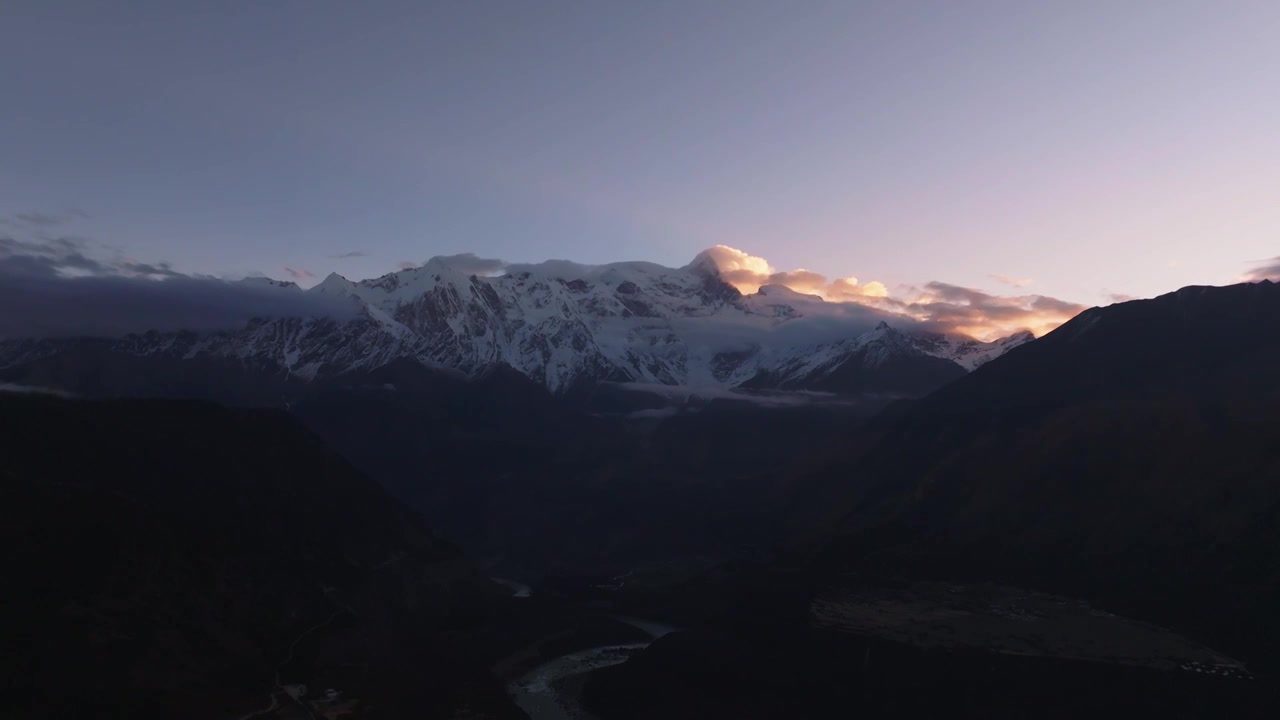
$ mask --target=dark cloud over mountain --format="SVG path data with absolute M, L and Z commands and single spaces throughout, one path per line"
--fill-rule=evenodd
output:
M 150 330 L 208 330 L 236 328 L 257 317 L 300 316 L 348 316 L 353 310 L 346 302 L 325 297 L 316 297 L 291 289 L 182 274 L 164 262 L 146 263 L 127 260 L 104 260 L 94 256 L 85 241 L 72 238 L 25 240 L 0 236 L 0 337 L 114 336 Z
M 81 210 L 73 209 L 59 212 L 30 211 L 20 212 L 7 216 L 0 216 L 0 227 L 6 227 L 30 229 L 46 229 L 64 225 L 79 219 L 87 218 L 88 214 Z
M 1260 264 L 1256 267 L 1245 274 L 1244 279 L 1249 282 L 1256 282 L 1264 280 L 1280 281 L 1280 257 L 1275 257 Z
M 464 274 L 487 275 L 500 272 L 508 268 L 508 263 L 500 259 L 480 257 L 473 253 L 464 253 L 448 256 L 443 256 L 436 258 L 455 270 Z
M 521 266 L 512 264 L 500 259 L 480 257 L 473 253 L 462 253 L 460 254 L 433 257 L 426 262 L 402 261 L 396 264 L 396 270 L 404 270 L 422 266 L 430 262 L 440 262 L 455 271 L 467 275 L 494 275 L 506 272 L 518 271 Z

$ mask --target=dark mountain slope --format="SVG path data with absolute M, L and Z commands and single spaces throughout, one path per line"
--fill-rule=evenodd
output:
M 155 401 L 89 402 L 0 393 L 0 537 L 5 569 L 3 668 L 5 714 L 26 717 L 236 717 L 266 706 L 276 683 L 306 683 L 315 692 L 333 686 L 357 701 L 356 716 L 438 716 L 466 703 L 483 716 L 501 717 L 511 709 L 482 666 L 467 655 L 465 630 L 498 592 L 449 546 L 282 412 L 232 410 L 191 402 Z M 287 696 L 274 693 L 282 708 L 291 706 Z
M 1220 288 L 1189 288 L 1155 299 L 1090 310 L 1046 337 L 1015 350 L 903 411 L 872 450 L 831 470 L 814 488 L 809 504 L 821 503 L 831 528 L 845 536 L 825 556 L 834 565 L 876 572 L 992 578 L 1090 597 L 1135 615 L 1171 623 L 1221 648 L 1272 664 L 1280 658 L 1280 622 L 1273 618 L 1280 596 L 1280 372 L 1280 285 L 1261 283 Z
M 475 378 L 428 368 L 414 361 L 400 361 L 377 369 L 313 384 L 291 410 L 355 466 L 426 517 L 440 533 L 463 544 L 474 557 L 493 562 L 501 571 L 530 579 L 549 571 L 624 573 L 641 563 L 701 556 L 719 557 L 758 550 L 770 544 L 760 520 L 788 490 L 774 481 L 802 458 L 818 453 L 860 421 L 866 411 L 860 405 L 761 407 L 744 400 L 713 400 L 665 408 L 648 418 L 589 414 L 504 365 Z M 644 399 L 642 393 L 618 391 L 621 396 Z
M 922 400 L 899 404 L 849 439 L 844 458 L 801 482 L 799 495 L 785 511 L 796 536 L 823 549 L 815 555 L 785 554 L 770 564 L 711 575 L 685 592 L 690 630 L 661 639 L 626 663 L 597 673 L 588 684 L 588 701 L 605 718 L 744 717 L 1117 717 L 1274 717 L 1280 653 L 1280 389 L 1280 286 L 1261 284 L 1221 288 L 1192 288 L 1150 301 L 1093 310 L 1039 341 L 1021 347 Z M 1225 652 L 1248 663 L 1254 679 L 1245 679 Z
M 376 368 L 305 382 L 268 363 L 203 355 L 190 359 L 122 353 L 103 340 L 60 351 L 53 347 L 34 347 L 38 359 L 0 371 L 0 381 L 66 390 L 88 397 L 162 397 L 207 400 L 226 404 L 287 408 L 350 464 L 425 517 L 432 529 L 464 546 L 472 558 L 529 580 L 554 567 L 619 574 L 642 562 L 751 551 L 771 544 L 759 516 L 770 514 L 786 487 L 772 482 L 801 458 L 823 452 L 884 402 L 774 394 L 683 400 L 608 383 L 559 396 L 507 365 L 497 364 L 471 376 L 402 358 Z M 960 372 L 955 363 L 926 357 Z M 754 401 L 796 404 L 759 406 Z
M 160 354 L 140 355 L 121 350 L 116 341 L 91 339 L 75 341 L 46 341 L 28 360 L 0 369 L 0 381 L 36 387 L 54 388 L 85 397 L 111 398 L 142 397 L 209 400 L 229 405 L 279 407 L 300 389 L 303 383 L 272 362 L 202 355 L 188 359 Z M 157 336 L 152 333 L 138 337 L 140 341 Z

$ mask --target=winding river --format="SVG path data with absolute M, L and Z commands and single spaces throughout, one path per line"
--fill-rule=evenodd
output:
M 582 707 L 580 697 L 583 684 L 589 672 L 622 663 L 655 640 L 678 629 L 663 623 L 631 617 L 617 616 L 617 620 L 635 627 L 650 636 L 649 640 L 642 642 L 601 646 L 565 654 L 537 666 L 508 685 L 507 689 L 514 702 L 534 720 L 598 720 Z M 530 586 L 506 578 L 492 577 L 494 581 L 509 588 L 514 598 L 529 598 L 532 592 Z
M 530 597 L 532 590 L 530 586 L 513 580 L 497 577 L 492 577 L 491 580 L 508 588 L 511 592 L 513 598 L 526 598 Z
M 589 672 L 622 663 L 656 639 L 676 629 L 656 622 L 623 617 L 616 618 L 650 634 L 650 640 L 644 642 L 596 647 L 563 655 L 536 667 L 508 686 L 508 692 L 516 703 L 534 720 L 596 720 L 596 717 L 583 708 L 580 699 L 582 686 Z

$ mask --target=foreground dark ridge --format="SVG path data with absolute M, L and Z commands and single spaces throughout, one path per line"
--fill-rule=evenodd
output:
M 1264 282 L 1218 288 L 1191 287 L 1155 299 L 1090 310 L 1038 341 L 1021 347 L 884 421 L 882 435 L 866 452 L 834 466 L 814 485 L 808 508 L 841 540 L 824 554 L 828 562 L 887 572 L 903 567 L 964 578 L 1002 578 L 1069 594 L 1090 596 L 1171 624 L 1225 650 L 1272 663 L 1280 654 L 1280 627 L 1271 611 L 1280 597 L 1280 439 L 1280 373 L 1280 285 Z
M 23 717 L 234 717 L 250 713 L 287 686 L 305 683 L 315 691 L 336 687 L 358 709 L 372 704 L 397 714 L 434 715 L 463 704 L 496 718 L 511 711 L 498 685 L 455 634 L 501 590 L 477 575 L 457 552 L 283 413 L 226 409 L 198 403 L 163 401 L 89 402 L 2 393 L 0 397 L 1 513 L 8 585 L 23 591 L 10 594 L 3 611 L 6 626 L 17 631 L 7 639 L 5 712 Z

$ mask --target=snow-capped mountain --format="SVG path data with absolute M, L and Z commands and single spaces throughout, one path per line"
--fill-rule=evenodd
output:
M 923 395 L 977 366 L 975 360 L 988 358 L 1019 343 L 1012 337 L 1003 346 L 997 343 L 980 343 L 972 339 L 931 334 L 913 335 L 898 330 L 883 321 L 871 331 L 846 340 L 819 346 L 761 370 L 743 384 L 748 387 L 816 390 L 843 393 L 873 392 L 909 395 Z
M 933 333 L 917 333 L 912 336 L 913 345 L 922 352 L 929 355 L 950 360 L 971 371 L 1000 356 L 1012 349 L 1036 338 L 1030 331 L 1023 331 L 991 342 L 982 342 L 964 335 Z
M 305 380 L 376 368 L 403 357 L 471 374 L 504 364 L 558 393 L 586 383 L 613 381 L 671 385 L 800 388 L 845 391 L 874 388 L 872 377 L 929 376 L 928 382 L 889 383 L 892 392 L 935 386 L 1032 338 L 1024 333 L 988 344 L 963 336 L 904 333 L 883 321 L 910 327 L 911 321 L 859 306 L 841 306 L 779 286 L 766 286 L 746 297 L 724 280 L 706 252 L 681 269 L 634 261 L 592 267 L 561 261 L 516 267 L 501 276 L 480 276 L 457 271 L 446 257 L 370 280 L 352 281 L 334 273 L 305 292 L 293 283 L 254 277 L 244 281 L 276 292 L 299 293 L 349 304 L 350 317 L 288 317 L 256 320 L 238 331 L 149 333 L 114 340 L 112 350 L 130 355 L 233 359 Z M 64 350 L 72 341 L 9 342 L 0 348 L 0 365 L 10 366 Z M 839 323 L 823 322 L 837 306 L 843 308 Z

